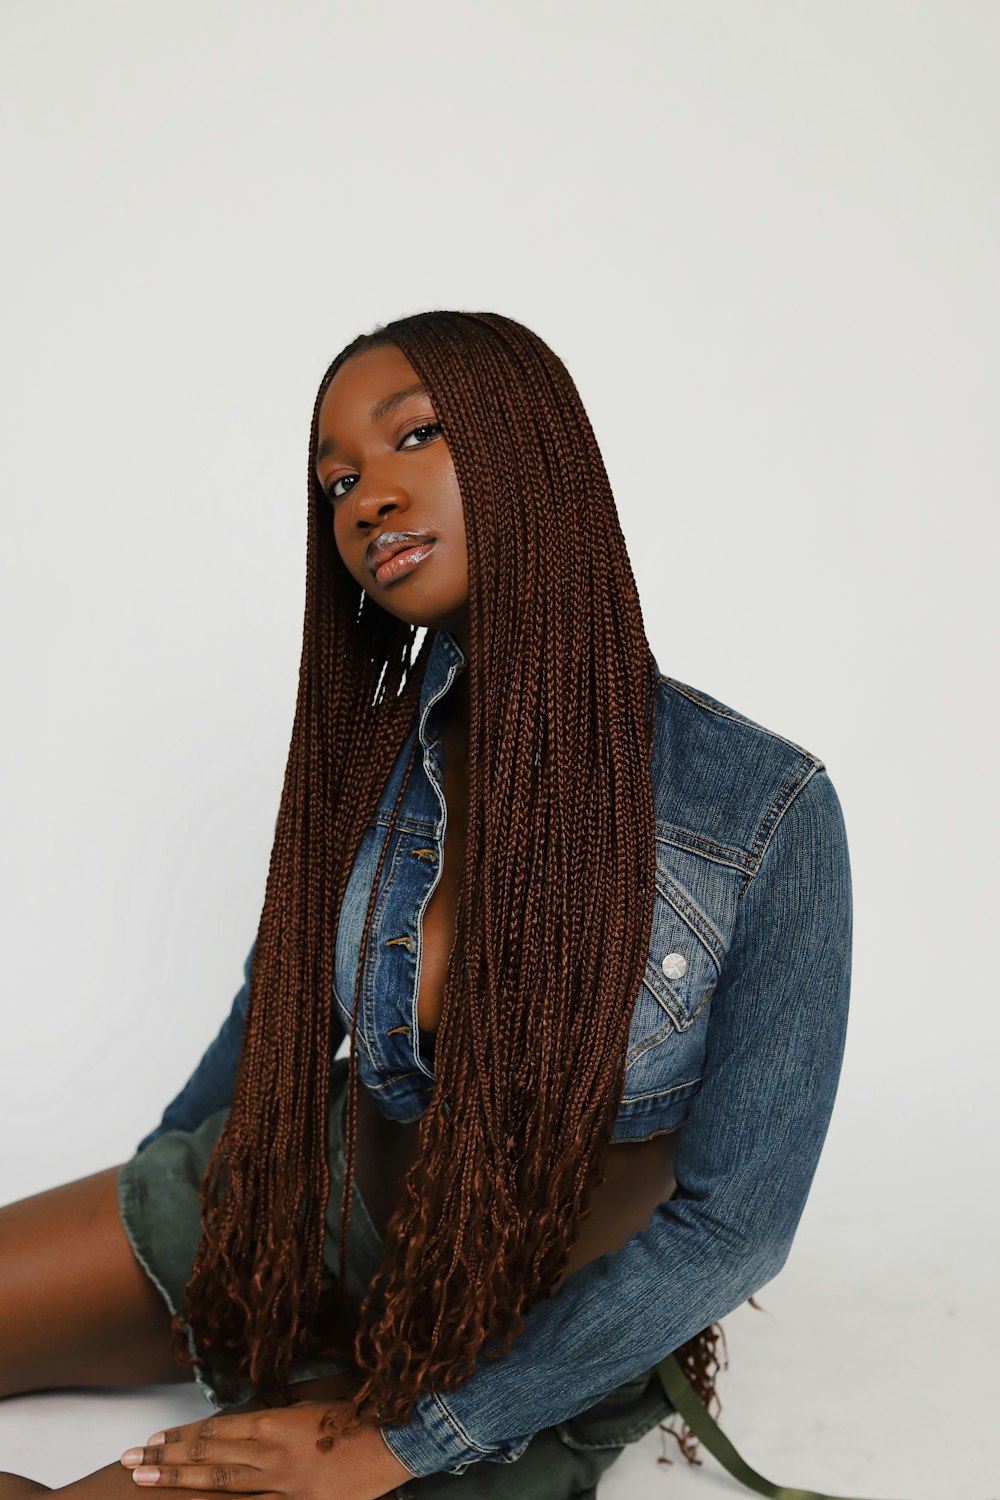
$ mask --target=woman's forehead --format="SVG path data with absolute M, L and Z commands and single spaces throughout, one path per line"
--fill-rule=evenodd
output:
M 421 394 L 429 399 L 430 395 L 405 356 L 394 346 L 380 346 L 348 359 L 337 371 L 324 394 L 317 420 L 317 464 L 336 453 L 342 436 L 353 430 L 379 426 L 407 401 Z M 376 360 L 375 355 L 386 355 Z
M 388 399 L 401 389 L 421 385 L 419 377 L 401 349 L 393 343 L 362 351 L 348 358 L 335 373 L 327 386 L 321 406 L 321 418 L 344 412 L 345 416 L 366 415 L 374 402 Z

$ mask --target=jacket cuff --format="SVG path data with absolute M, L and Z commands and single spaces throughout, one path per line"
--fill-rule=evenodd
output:
M 380 1428 L 384 1442 L 397 1459 L 417 1478 L 438 1472 L 461 1474 L 475 1462 L 513 1463 L 520 1458 L 534 1433 L 490 1447 L 481 1446 L 465 1431 L 440 1395 L 432 1393 L 419 1398 L 407 1423 L 391 1423 Z

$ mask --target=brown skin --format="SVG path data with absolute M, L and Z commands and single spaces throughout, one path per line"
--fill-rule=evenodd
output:
M 429 394 L 413 393 L 380 420 L 371 418 L 372 405 L 420 383 L 415 369 L 395 345 L 382 346 L 351 357 L 332 378 L 318 411 L 316 478 L 331 507 L 335 539 L 341 559 L 359 585 L 383 609 L 406 623 L 451 631 L 468 659 L 471 653 L 468 608 L 469 578 L 464 508 L 454 465 Z M 469 683 L 467 670 L 460 673 L 441 707 L 448 823 L 443 874 L 423 915 L 424 948 L 418 1004 L 419 1024 L 428 1031 L 437 1029 L 446 966 L 452 943 L 464 848 L 468 800 Z M 382 583 L 369 570 L 365 551 L 376 537 L 391 531 L 427 533 L 436 539 L 432 552 L 411 572 Z
M 116 1210 L 117 1167 L 0 1209 L 0 1395 L 67 1385 L 133 1385 L 191 1378 L 168 1354 L 169 1319 L 165 1306 L 133 1256 Z M 338 487 L 331 514 L 339 553 L 352 574 L 381 607 L 410 623 L 451 630 L 469 657 L 467 566 L 464 515 L 450 454 L 440 433 L 408 434 L 437 418 L 428 397 L 413 396 L 379 424 L 370 421 L 369 406 L 417 381 L 412 368 L 393 345 L 352 357 L 332 381 L 320 411 L 319 440 L 337 440 L 338 450 L 318 461 L 322 488 Z M 361 1376 L 352 1373 L 295 1385 L 297 1405 L 268 1411 L 257 1401 L 176 1430 L 64 1489 L 75 1500 L 125 1500 L 137 1490 L 130 1471 L 141 1464 L 161 1466 L 164 1479 L 151 1487 L 193 1493 L 279 1494 L 295 1500 L 363 1500 L 390 1493 L 409 1477 L 370 1424 L 323 1447 L 332 1432 L 323 1422 L 344 1417 Z M 448 841 L 444 875 L 425 912 L 419 1021 L 434 1030 L 453 931 L 457 883 L 454 872 L 461 870 L 468 783 L 468 673 L 453 685 L 444 726 Z M 593 1257 L 619 1247 L 648 1221 L 654 1206 L 677 1188 L 671 1173 L 673 1135 L 615 1146 L 562 1279 Z M 412 572 L 382 586 L 368 571 L 364 553 L 370 539 L 387 530 L 427 531 L 437 538 L 434 552 Z M 34 1500 L 43 1487 L 14 1475 L 0 1475 L 0 1500 Z M 212 1484 L 212 1463 L 232 1470 L 225 1485 Z
M 176 1364 L 169 1353 L 170 1316 L 163 1300 L 134 1257 L 116 1208 L 118 1167 L 113 1167 L 0 1208 L 0 1396 L 71 1386 L 128 1386 L 191 1380 L 191 1373 Z
M 411 394 L 388 415 L 373 422 L 370 406 L 420 382 L 413 368 L 397 346 L 384 346 L 350 357 L 331 380 L 318 413 L 318 444 L 335 443 L 337 448 L 318 459 L 317 480 L 330 498 L 330 516 L 339 553 L 351 574 L 380 607 L 410 624 L 449 630 L 470 657 L 467 547 L 463 505 L 454 466 L 429 395 Z M 0 1209 L 0 1396 L 68 1386 L 128 1386 L 191 1380 L 190 1371 L 175 1364 L 168 1350 L 170 1320 L 165 1304 L 135 1259 L 117 1212 L 117 1166 Z M 76 1500 L 125 1500 L 137 1492 L 131 1469 L 158 1461 L 164 1472 L 160 1482 L 140 1487 L 191 1493 L 276 1493 L 297 1500 L 376 1500 L 413 1476 L 393 1456 L 372 1423 L 340 1438 L 332 1430 L 350 1411 L 349 1395 L 360 1379 L 354 1373 L 295 1384 L 296 1405 L 268 1410 L 258 1400 L 166 1434 L 169 1441 L 134 1449 L 128 1467 L 119 1461 L 57 1491 Z M 436 539 L 432 553 L 413 571 L 381 584 L 369 570 L 364 552 L 369 542 L 386 530 L 428 532 Z M 461 674 L 449 696 L 445 729 L 452 774 L 466 777 L 469 711 L 468 674 Z M 0 1500 L 28 1500 L 47 1488 L 20 1476 L 0 1474 Z M 222 1462 L 231 1471 L 224 1486 L 213 1482 L 212 1464 Z M 335 1481 L 332 1477 L 331 1435 L 336 1452 Z
M 469 659 L 469 568 L 462 497 L 447 441 L 440 431 L 425 430 L 438 425 L 430 395 L 412 394 L 382 420 L 372 421 L 371 405 L 419 383 L 417 373 L 401 350 L 389 344 L 354 355 L 341 366 L 327 388 L 318 414 L 316 477 L 330 504 L 337 550 L 351 575 L 382 609 L 408 623 L 451 632 Z M 436 539 L 432 553 L 416 568 L 384 584 L 372 575 L 365 558 L 365 548 L 384 531 L 426 531 Z M 461 677 L 452 696 L 467 699 L 467 680 Z

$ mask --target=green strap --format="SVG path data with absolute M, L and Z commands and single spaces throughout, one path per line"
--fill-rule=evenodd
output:
M 814 1491 L 777 1485 L 759 1475 L 740 1456 L 698 1397 L 675 1356 L 671 1353 L 657 1364 L 656 1369 L 665 1392 L 671 1404 L 694 1434 L 721 1465 L 746 1487 L 774 1500 L 847 1500 L 847 1497 L 830 1496 Z

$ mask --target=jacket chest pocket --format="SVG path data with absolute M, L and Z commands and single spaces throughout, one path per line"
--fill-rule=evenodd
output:
M 623 1102 L 670 1093 L 700 1081 L 709 1006 L 721 969 L 722 940 L 676 882 L 658 872 L 649 953 L 630 1022 Z

